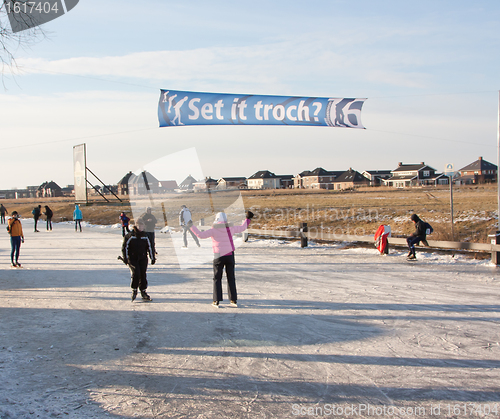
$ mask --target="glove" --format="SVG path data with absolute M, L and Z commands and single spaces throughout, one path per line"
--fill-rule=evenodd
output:
M 24 243 L 24 238 L 25 237 L 21 238 L 21 242 Z
M 156 263 L 156 259 L 154 257 L 151 262 L 152 266 L 153 265 Z
M 124 263 L 124 264 L 128 265 L 128 259 L 124 258 L 122 259 Z
M 249 211 L 247 211 L 246 214 L 246 218 L 248 219 L 252 219 L 254 216 L 253 212 Z
M 191 219 L 187 224 L 187 225 L 190 229 L 193 225 L 193 221 Z

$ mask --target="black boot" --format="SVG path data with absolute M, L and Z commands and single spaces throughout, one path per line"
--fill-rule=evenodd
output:
M 145 290 L 141 290 L 141 295 L 143 300 L 148 301 L 152 301 L 151 297 L 147 294 Z
M 138 291 L 137 289 L 133 289 L 132 292 L 131 300 L 134 301 L 136 299 Z

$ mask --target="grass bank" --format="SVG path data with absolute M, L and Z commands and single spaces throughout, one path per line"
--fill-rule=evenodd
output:
M 432 236 L 432 240 L 452 240 L 449 187 L 437 188 L 428 188 L 397 189 L 391 188 L 364 188 L 348 191 L 284 190 L 252 191 L 243 191 L 242 195 L 245 208 L 250 209 L 256 214 L 253 224 L 253 228 L 282 229 L 296 229 L 301 222 L 307 222 L 310 228 L 331 233 L 372 235 L 380 224 L 390 224 L 394 236 L 405 236 L 413 231 L 413 224 L 409 219 L 410 214 L 416 213 L 431 224 L 435 230 Z M 497 214 L 497 192 L 496 185 L 454 187 L 454 239 L 458 241 L 487 242 L 487 235 L 496 230 Z M 34 205 L 49 205 L 54 212 L 54 221 L 71 220 L 74 207 L 74 198 L 46 198 L 38 199 L 2 200 L 9 212 L 16 210 L 25 218 L 30 218 Z M 118 205 L 98 201 L 92 205 L 81 207 L 85 221 L 97 224 L 116 224 L 121 211 L 126 211 L 131 217 L 131 208 L 128 202 Z M 209 211 L 205 208 L 192 208 L 194 215 Z M 178 199 L 179 205 L 183 202 L 181 194 Z

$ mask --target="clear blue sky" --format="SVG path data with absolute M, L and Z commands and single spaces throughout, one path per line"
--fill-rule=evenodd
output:
M 1 142 L 0 147 L 0 189 L 35 185 L 52 179 L 62 186 L 73 183 L 72 146 L 87 142 L 88 166 L 107 183 L 115 183 L 130 170 L 135 170 L 156 159 L 195 146 L 204 174 L 217 178 L 223 176 L 249 176 L 259 170 L 270 170 L 278 174 L 294 174 L 320 166 L 328 170 L 394 169 L 399 161 L 414 163 L 424 161 L 441 172 L 447 162 L 460 168 L 482 156 L 496 165 L 498 97 L 500 86 L 500 3 L 496 1 L 334 1 L 185 1 L 151 0 L 142 2 L 83 0 L 66 15 L 42 26 L 48 36 L 28 48 L 16 50 L 18 68 L 14 75 L 5 70 L 0 95 Z M 157 107 L 160 89 L 234 93 L 334 97 L 367 97 L 361 116 L 366 130 L 319 127 L 212 126 L 158 128 Z

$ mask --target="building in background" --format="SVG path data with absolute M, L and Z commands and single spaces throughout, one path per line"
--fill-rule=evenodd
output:
M 283 189 L 290 189 L 294 187 L 294 179 L 293 175 L 278 175 L 278 176 L 280 180 L 280 188 Z
M 247 187 L 247 181 L 246 177 L 221 177 L 217 182 L 217 189 L 223 190 L 232 189 L 246 189 Z
M 352 189 L 363 186 L 368 186 L 370 182 L 367 178 L 360 173 L 350 168 L 338 177 L 336 179 L 333 184 L 335 190 L 343 190 Z
M 188 191 L 193 190 L 193 186 L 196 181 L 196 179 L 190 175 L 188 175 L 179 185 L 179 189 L 184 191 Z
M 205 191 L 209 190 L 216 189 L 217 185 L 217 181 L 214 179 L 210 177 L 205 177 L 205 179 L 193 183 L 193 189 L 195 192 L 198 191 Z
M 130 171 L 118 182 L 117 187 L 117 191 L 118 195 L 128 195 L 129 193 L 129 180 L 132 175 L 133 177 L 133 173 Z
M 416 186 L 430 186 L 445 185 L 449 183 L 448 177 L 442 174 L 438 174 L 435 169 L 427 165 L 423 161 L 419 164 L 404 164 L 400 161 L 397 168 L 391 171 L 391 177 L 382 181 L 385 185 L 393 187 L 402 188 Z
M 369 180 L 369 185 L 372 186 L 380 186 L 384 184 L 383 181 L 389 179 L 392 175 L 391 170 L 370 170 L 366 171 L 363 171 L 361 174 Z
M 249 177 L 247 181 L 249 189 L 280 189 L 280 178 L 275 174 L 267 170 L 259 171 Z
M 497 182 L 498 169 L 497 165 L 491 163 L 485 160 L 482 157 L 459 170 L 459 177 L 455 181 L 456 183 L 461 184 L 477 184 Z
M 53 181 L 47 181 L 43 183 L 37 188 L 36 195 L 36 197 L 42 198 L 47 197 L 59 197 L 63 196 L 62 188 Z
M 333 183 L 344 171 L 328 171 L 320 167 L 319 167 L 311 171 L 304 171 L 294 177 L 294 187 L 302 189 L 334 189 Z

